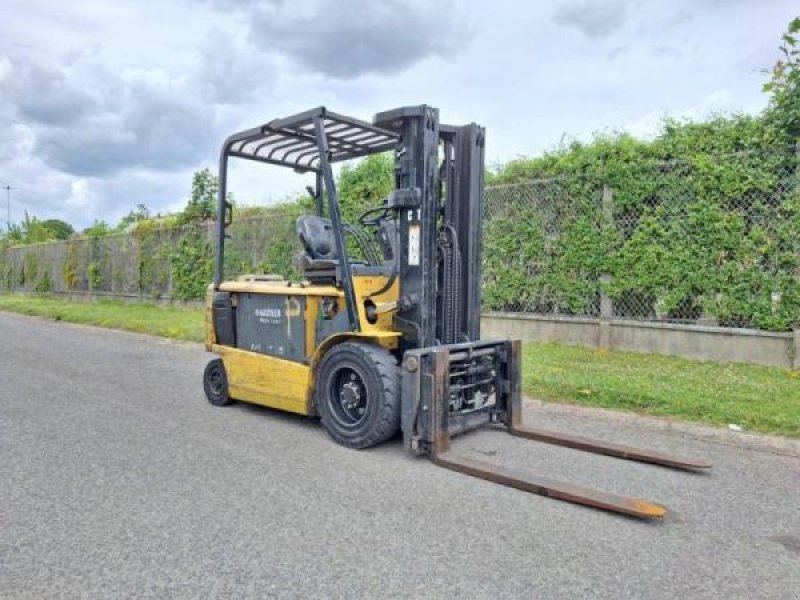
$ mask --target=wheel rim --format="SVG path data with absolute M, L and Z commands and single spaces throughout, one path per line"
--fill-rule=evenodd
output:
M 328 397 L 328 402 L 332 416 L 343 428 L 357 428 L 365 419 L 367 415 L 368 400 L 366 386 L 360 373 L 351 368 L 343 368 L 338 370 L 332 379 Z
M 208 382 L 211 393 L 215 396 L 219 396 L 223 395 L 225 386 L 224 377 L 220 368 L 214 368 L 209 372 Z

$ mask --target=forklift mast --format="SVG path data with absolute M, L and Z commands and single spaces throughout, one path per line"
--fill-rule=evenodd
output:
M 377 114 L 373 124 L 400 135 L 395 150 L 395 191 L 388 197 L 387 206 L 398 211 L 400 257 L 398 261 L 400 288 L 400 306 L 395 318 L 395 328 L 403 333 L 403 349 L 421 348 L 480 339 L 481 233 L 485 134 L 483 128 L 474 124 L 458 127 L 440 124 L 437 109 L 423 105 L 397 109 Z

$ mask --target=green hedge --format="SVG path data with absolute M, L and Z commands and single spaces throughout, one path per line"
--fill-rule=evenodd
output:
M 485 233 L 485 308 L 576 315 L 597 315 L 602 292 L 614 300 L 615 316 L 691 320 L 706 316 L 724 325 L 783 331 L 800 319 L 800 196 L 798 192 L 798 160 L 793 147 L 776 145 L 759 118 L 738 117 L 697 124 L 666 123 L 663 135 L 649 143 L 625 135 L 600 137 L 590 144 L 573 144 L 539 158 L 514 160 L 487 178 L 497 187 L 487 189 Z

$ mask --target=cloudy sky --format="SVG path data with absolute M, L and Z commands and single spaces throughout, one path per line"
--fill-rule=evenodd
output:
M 81 227 L 101 218 L 113 223 L 140 201 L 154 212 L 179 209 L 186 201 L 193 170 L 215 165 L 219 146 L 228 133 L 322 104 L 334 110 L 369 119 L 375 112 L 407 104 L 429 103 L 440 108 L 443 122 L 479 122 L 487 127 L 489 163 L 545 151 L 566 138 L 588 139 L 596 131 L 626 130 L 641 136 L 653 135 L 663 114 L 697 119 L 717 111 L 757 113 L 765 104 L 763 69 L 778 59 L 778 40 L 798 8 L 795 0 L 544 0 L 539 2 L 492 0 L 75 0 L 0 0 L 0 187 L 12 186 L 12 222 L 21 219 L 23 208 L 42 218 L 63 218 Z M 304 182 L 278 168 L 236 165 L 231 181 L 239 201 L 268 204 L 304 187 Z

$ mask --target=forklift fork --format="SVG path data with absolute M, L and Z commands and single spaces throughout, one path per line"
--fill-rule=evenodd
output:
M 498 373 L 495 405 L 486 410 L 475 412 L 485 415 L 483 419 L 473 419 L 465 425 L 465 419 L 455 419 L 450 409 L 450 363 L 451 347 L 442 346 L 413 352 L 413 358 L 405 362 L 404 382 L 417 384 L 417 393 L 411 398 L 410 409 L 404 420 L 404 432 L 407 446 L 418 453 L 429 454 L 435 464 L 459 472 L 532 493 L 641 518 L 656 518 L 664 516 L 666 509 L 649 501 L 605 492 L 516 471 L 455 453 L 450 446 L 451 435 L 475 428 L 490 422 L 501 422 L 512 435 L 600 454 L 675 468 L 692 470 L 710 468 L 710 464 L 632 447 L 529 427 L 522 424 L 522 404 L 520 384 L 520 342 L 501 342 L 495 348 L 500 368 Z M 454 350 L 463 354 L 463 344 Z M 454 424 L 457 431 L 450 430 Z

